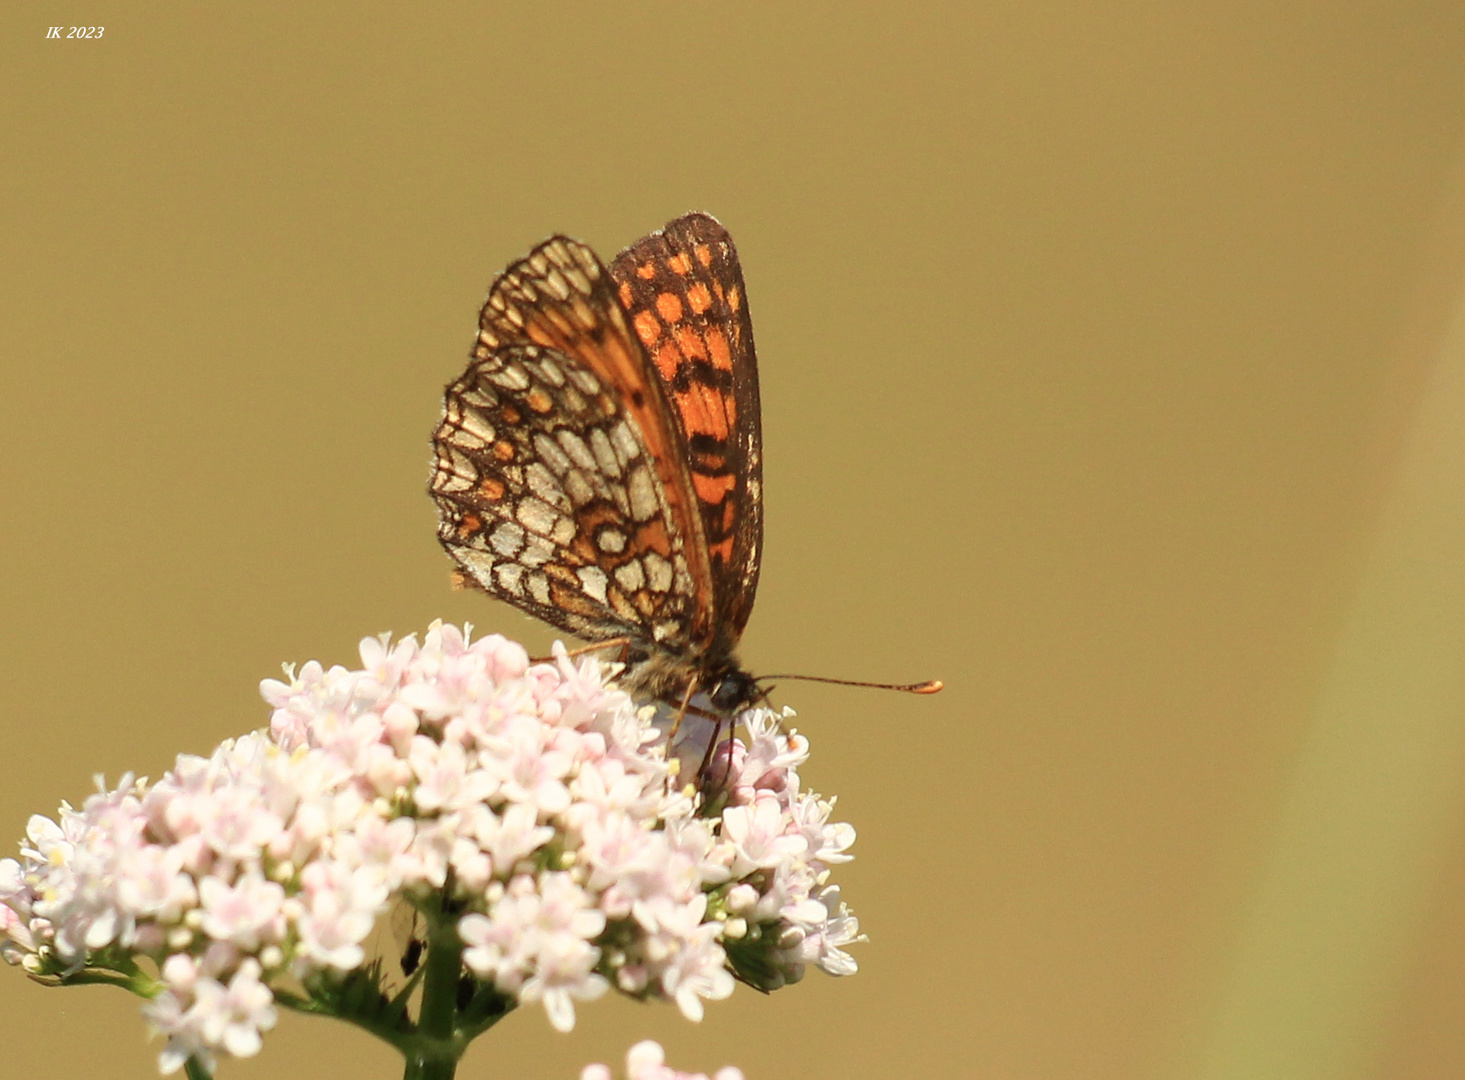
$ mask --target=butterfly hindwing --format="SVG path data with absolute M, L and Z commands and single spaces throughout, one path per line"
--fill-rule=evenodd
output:
M 439 537 L 467 580 L 553 625 L 592 641 L 622 635 L 649 642 L 686 643 L 698 605 L 685 534 L 678 529 L 648 444 L 617 391 L 578 357 L 543 345 L 507 343 L 479 349 L 465 374 L 446 390 L 443 418 L 434 439 L 437 462 L 430 488 L 440 510 Z
M 651 371 L 648 357 L 629 327 L 607 272 L 589 246 L 559 235 L 543 243 L 497 276 L 480 315 L 480 331 L 474 359 L 484 364 L 511 345 L 550 348 L 574 369 L 596 378 L 613 406 L 621 411 L 643 451 L 657 485 L 663 528 L 679 551 L 692 584 L 694 600 L 681 628 L 689 645 L 710 640 L 714 619 L 714 595 L 708 558 L 682 444 L 665 393 Z M 651 551 L 665 556 L 660 544 Z M 555 388 L 544 387 L 551 397 Z

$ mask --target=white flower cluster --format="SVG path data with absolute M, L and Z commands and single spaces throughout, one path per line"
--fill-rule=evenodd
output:
M 736 1066 L 723 1066 L 710 1079 L 706 1074 L 685 1072 L 665 1065 L 665 1051 L 655 1040 L 646 1040 L 633 1045 L 627 1053 L 625 1073 L 625 1080 L 744 1080 L 744 1074 Z M 613 1071 L 605 1064 L 591 1064 L 582 1069 L 580 1080 L 613 1080 Z
M 700 792 L 688 784 L 704 756 L 692 738 L 667 760 L 665 710 L 638 706 L 605 678 L 616 670 L 590 656 L 575 663 L 557 646 L 555 662 L 532 664 L 522 646 L 495 635 L 472 642 L 456 627 L 434 623 L 422 641 L 367 638 L 361 645 L 362 671 L 309 663 L 288 683 L 266 680 L 261 691 L 274 710 L 269 729 L 226 742 L 208 758 L 185 756 L 155 785 L 130 779 L 51 819 L 32 818 L 20 860 L 0 860 L 0 955 L 51 981 L 115 981 L 152 996 L 145 1015 L 169 1039 L 160 1066 L 172 1072 L 191 1056 L 251 1055 L 274 1022 L 281 985 L 324 988 L 369 964 L 365 941 L 383 914 L 400 902 L 455 919 L 465 972 L 512 1003 L 542 1002 L 555 1028 L 572 1027 L 575 1001 L 593 999 L 612 987 L 639 998 L 673 1000 L 690 1020 L 732 991 L 734 975 L 765 990 L 796 980 L 810 963 L 836 975 L 856 970 L 843 946 L 859 939 L 858 926 L 826 879 L 831 866 L 848 860 L 853 828 L 829 820 L 832 803 L 800 788 L 797 771 L 808 744 L 765 708 L 741 716 L 744 737 L 716 747 Z M 157 981 L 137 966 L 149 960 Z

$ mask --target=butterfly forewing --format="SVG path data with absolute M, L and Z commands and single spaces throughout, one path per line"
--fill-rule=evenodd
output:
M 683 216 L 627 248 L 609 266 L 618 301 L 626 311 L 670 405 L 683 448 L 682 453 L 699 514 L 710 565 L 716 618 L 735 641 L 749 617 L 756 589 L 761 541 L 761 439 L 756 357 L 746 292 L 736 250 L 727 231 L 710 215 L 695 213 Z

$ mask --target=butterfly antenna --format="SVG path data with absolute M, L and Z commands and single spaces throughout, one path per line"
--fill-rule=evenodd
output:
M 923 695 L 934 694 L 943 689 L 944 683 L 940 680 L 931 680 L 923 682 L 906 684 L 890 684 L 794 674 L 763 675 L 759 680 L 796 680 L 857 687 L 890 690 Z

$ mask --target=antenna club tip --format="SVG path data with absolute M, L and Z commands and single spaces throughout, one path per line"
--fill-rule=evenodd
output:
M 944 682 L 938 679 L 926 682 L 912 687 L 912 692 L 919 694 L 934 694 L 940 691 L 944 688 Z

